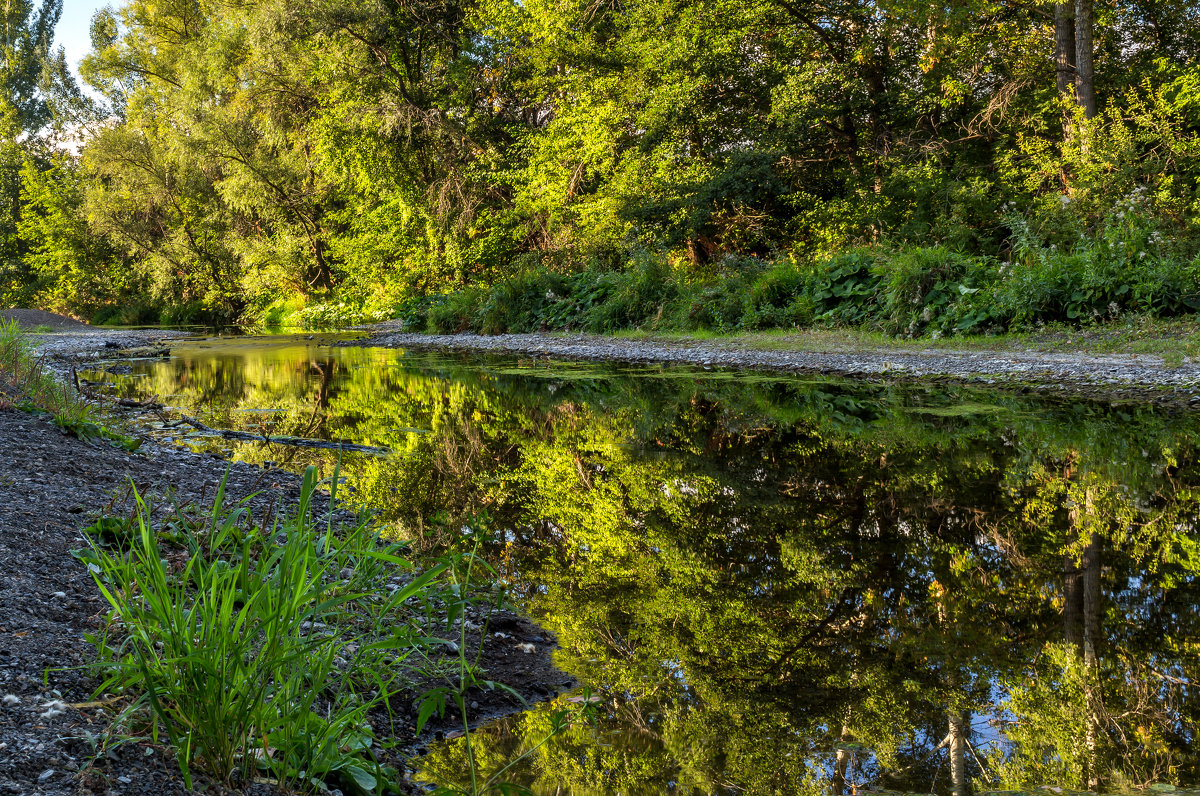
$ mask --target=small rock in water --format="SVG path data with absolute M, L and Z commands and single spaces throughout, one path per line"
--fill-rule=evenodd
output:
M 127 776 L 117 776 L 117 781 L 123 784 L 130 784 L 133 780 Z
M 39 775 L 38 780 L 39 784 L 42 784 L 49 780 L 55 773 L 55 769 L 48 769 Z
M 14 694 L 6 694 L 0 702 L 6 706 L 15 706 L 20 704 L 21 700 L 19 697 Z

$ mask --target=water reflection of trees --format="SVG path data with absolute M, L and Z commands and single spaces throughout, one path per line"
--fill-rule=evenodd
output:
M 866 787 L 946 791 L 1054 786 L 1111 789 L 1157 781 L 1196 783 L 1197 543 L 1194 531 L 1200 469 L 1192 439 L 1196 422 L 1144 409 L 1046 403 L 967 391 L 740 380 L 696 374 L 536 369 L 532 374 L 414 357 L 395 367 L 363 367 L 338 355 L 319 377 L 277 366 L 242 375 L 240 407 L 265 402 L 287 410 L 282 422 L 299 423 L 317 405 L 329 429 L 398 451 L 392 459 L 356 459 L 348 471 L 361 496 L 400 532 L 430 540 L 486 510 L 497 534 L 490 552 L 528 608 L 560 637 L 559 664 L 600 690 L 605 706 L 599 728 L 576 727 L 540 749 L 519 774 L 537 791 L 848 792 Z M 550 727 L 549 705 L 480 733 L 475 744 L 497 768 Z M 462 775 L 461 746 L 440 746 L 427 761 L 427 775 L 449 783 Z
M 560 637 L 562 666 L 601 688 L 609 711 L 597 732 L 576 729 L 542 749 L 525 775 L 545 790 L 566 782 L 575 790 L 848 791 L 853 787 L 945 790 L 1052 785 L 1081 789 L 1195 780 L 1194 615 L 1194 567 L 1195 467 L 1178 465 L 1193 453 L 1185 426 L 1148 412 L 1101 413 L 1091 408 L 1010 403 L 980 413 L 906 411 L 932 395 L 898 395 L 847 413 L 846 396 L 784 391 L 785 423 L 762 409 L 765 388 L 754 403 L 702 387 L 664 395 L 654 422 L 633 415 L 645 402 L 645 389 L 624 404 L 615 388 L 603 405 L 560 394 L 552 412 L 539 400 L 496 437 L 497 470 L 517 493 L 501 526 L 517 531 L 503 554 L 521 595 Z M 546 708 L 480 735 L 512 753 L 547 724 Z M 461 761 L 453 744 L 439 749 L 429 763 L 430 776 L 452 779 Z M 838 418 L 795 412 L 796 405 L 841 407 Z M 531 431 L 528 418 L 554 417 Z

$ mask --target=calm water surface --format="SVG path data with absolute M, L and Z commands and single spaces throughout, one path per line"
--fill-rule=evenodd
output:
M 1157 783 L 1158 790 L 1199 784 L 1200 666 L 1200 449 L 1200 417 L 1131 405 L 1055 401 L 963 388 L 886 385 L 669 367 L 550 363 L 511 358 L 331 347 L 332 337 L 200 340 L 178 345 L 171 360 L 132 362 L 133 375 L 103 375 L 122 394 L 159 397 L 214 426 L 390 447 L 393 456 L 344 455 L 341 468 L 356 500 L 377 509 L 388 528 L 430 547 L 452 543 L 467 518 L 487 516 L 489 557 L 524 608 L 558 636 L 557 663 L 600 696 L 598 725 L 578 725 L 541 746 L 505 775 L 539 793 L 844 793 L 885 790 L 949 793 L 956 790 L 1127 789 Z M 567 695 L 474 734 L 476 754 L 493 771 L 542 740 Z M 227 450 L 235 459 L 332 470 L 334 453 L 258 443 L 239 445 L 193 435 L 185 444 Z M 462 740 L 435 745 L 423 762 L 426 780 L 452 786 L 466 783 Z

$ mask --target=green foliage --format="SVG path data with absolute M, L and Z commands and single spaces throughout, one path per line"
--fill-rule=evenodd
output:
M 371 313 L 359 308 L 349 306 L 343 302 L 335 303 L 317 303 L 306 306 L 297 313 L 298 326 L 303 329 L 337 329 L 359 324 L 383 320 L 391 316 L 391 312 Z
M 142 0 L 97 13 L 83 74 L 107 101 L 113 123 L 90 125 L 79 157 L 53 151 L 64 125 L 102 118 L 74 88 L 47 38 L 61 7 L 49 0 L 39 9 L 24 1 L 9 8 L 8 95 L 1 114 L 0 299 L 108 318 L 130 314 L 177 323 L 261 322 L 327 329 L 400 313 L 411 328 L 487 331 L 786 328 L 811 322 L 861 325 L 903 335 L 976 333 L 1054 321 L 1085 323 L 1128 311 L 1167 316 L 1196 310 L 1195 265 L 1200 254 L 1200 41 L 1185 7 L 1148 15 L 1132 2 L 1112 4 L 1098 27 L 1096 57 L 1101 112 L 1089 120 L 1057 92 L 1044 8 L 1025 5 L 998 16 L 977 0 L 945 9 L 929 5 L 645 0 L 601 7 L 544 0 L 392 4 L 374 0 L 326 0 L 300 9 L 256 0 L 233 7 L 207 0 L 188 5 Z
M 551 329 L 580 329 L 603 332 L 634 328 L 689 331 L 698 330 L 729 331 L 806 326 L 815 322 L 842 325 L 880 325 L 890 332 L 917 335 L 926 331 L 949 332 L 973 330 L 989 320 L 987 312 L 972 309 L 968 300 L 988 278 L 986 262 L 940 248 L 903 250 L 894 254 L 883 250 L 861 249 L 843 253 L 815 266 L 799 267 L 785 260 L 770 264 L 758 260 L 729 258 L 706 276 L 692 276 L 667 266 L 661 259 L 641 258 L 624 271 L 587 270 L 570 277 L 550 271 L 527 271 L 488 290 L 468 289 L 411 309 L 413 323 L 426 322 L 430 331 L 451 332 L 470 330 L 486 333 L 523 332 Z
M 943 247 L 903 250 L 885 262 L 886 282 L 883 288 L 884 331 L 912 337 L 928 332 L 948 333 L 974 331 L 983 327 L 992 316 L 988 303 L 975 301 L 970 298 L 992 279 L 996 269 L 996 264 L 953 252 Z
M 35 293 L 41 306 L 61 313 L 72 312 L 90 313 L 100 304 L 115 303 L 115 299 L 135 292 L 140 283 L 128 271 L 129 263 L 118 258 L 108 242 L 90 232 L 82 207 L 86 183 L 76 161 L 60 153 L 40 167 L 31 160 L 26 160 L 21 169 L 21 217 L 18 223 L 18 234 L 26 250 L 25 261 L 35 281 L 27 288 Z
M 818 320 L 841 324 L 857 324 L 871 319 L 877 312 L 881 279 L 878 271 L 876 254 L 868 250 L 853 250 L 836 255 L 827 261 L 814 267 L 807 289 L 815 306 Z
M 996 315 L 1016 324 L 1062 320 L 1078 323 L 1129 312 L 1168 316 L 1200 309 L 1200 249 L 1179 245 L 1145 208 L 1145 187 L 1133 190 L 1102 222 L 1102 233 L 1094 239 L 1081 236 L 1073 243 L 1061 247 L 1036 236 L 1025 217 L 1014 214 L 1009 215 L 1015 241 L 1012 263 L 1000 268 L 1000 278 L 989 295 Z
M 132 326 L 154 324 L 162 320 L 165 310 L 145 300 L 132 300 L 126 303 L 107 305 L 101 307 L 91 314 L 89 322 L 94 325 Z
M 666 312 L 667 304 L 678 298 L 684 292 L 678 274 L 673 272 L 663 258 L 642 251 L 626 271 L 599 274 L 593 286 L 583 285 L 579 302 L 586 312 L 586 325 L 590 330 L 597 331 L 641 325 L 661 319 Z
M 427 599 L 440 569 L 434 566 L 386 596 L 374 589 L 383 573 L 405 573 L 412 567 L 363 523 L 345 530 L 315 525 L 310 508 L 318 480 L 309 468 L 295 514 L 265 527 L 253 522 L 245 505 L 225 506 L 223 483 L 209 512 L 193 517 L 179 511 L 168 521 L 176 549 L 166 548 L 151 520 L 152 508 L 135 492 L 137 513 L 126 534 L 92 534 L 92 549 L 85 556 L 111 609 L 111 627 L 96 638 L 104 680 L 99 691 L 118 691 L 134 697 L 119 724 L 165 734 L 178 755 L 180 768 L 190 786 L 190 767 L 200 766 L 224 782 L 244 781 L 260 768 L 299 788 L 319 790 L 335 782 L 356 792 L 375 793 L 395 773 L 382 771 L 369 749 L 377 742 L 366 717 L 408 686 L 413 669 L 403 661 L 426 640 L 395 618 L 407 599 Z M 182 553 L 187 561 L 178 570 L 168 561 Z M 114 538 L 121 544 L 111 549 L 104 543 Z
M 131 450 L 137 447 L 136 441 L 107 429 L 97 421 L 95 409 L 83 399 L 77 391 L 49 370 L 42 359 L 36 356 L 28 338 L 21 332 L 16 322 L 0 320 L 0 406 L 15 406 L 24 410 L 49 414 L 59 426 L 81 438 L 103 437 Z

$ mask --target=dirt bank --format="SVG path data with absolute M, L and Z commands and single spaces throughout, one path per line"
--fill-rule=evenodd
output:
M 159 744 L 137 741 L 105 749 L 95 744 L 112 715 L 108 710 L 91 702 L 98 680 L 84 666 L 93 659 L 93 649 L 83 636 L 98 629 L 107 609 L 87 570 L 69 551 L 87 545 L 81 530 L 100 512 L 120 513 L 131 509 L 128 487 L 131 480 L 142 494 L 173 495 L 181 502 L 209 503 L 228 466 L 230 495 L 234 500 L 253 494 L 252 510 L 259 517 L 273 505 L 293 505 L 300 491 L 296 474 L 223 460 L 147 441 L 138 453 L 129 453 L 102 441 L 83 441 L 65 433 L 48 420 L 7 408 L 0 415 L 0 545 L 0 751 L 0 794 L 160 794 L 185 792 L 173 755 Z M 512 685 L 530 702 L 547 698 L 573 684 L 550 663 L 551 640 L 537 626 L 523 618 L 505 613 L 493 616 L 492 629 L 505 631 L 482 640 L 488 678 Z M 398 767 L 451 724 L 430 727 L 419 740 L 411 736 L 416 693 L 393 705 L 399 719 L 396 738 L 401 744 L 390 759 Z M 479 720 L 520 710 L 520 701 L 497 691 L 472 695 Z M 144 333 L 108 332 L 75 352 L 84 356 L 106 351 L 103 343 L 145 345 Z M 246 793 L 274 793 L 270 785 L 252 785 Z M 198 785 L 210 792 L 226 792 L 201 778 Z M 533 644 L 533 655 L 515 646 Z
M 11 309 L 7 310 L 0 310 L 0 320 L 17 322 L 20 328 L 26 331 L 45 326 L 48 330 L 57 332 L 86 330 L 93 328 L 87 324 L 69 317 L 41 310 L 25 309 Z
M 824 351 L 756 348 L 734 340 L 627 339 L 585 334 L 433 335 L 404 333 L 394 321 L 363 327 L 372 333 L 368 338 L 345 344 L 399 348 L 431 348 L 504 352 L 566 359 L 682 363 L 711 367 L 809 373 L 876 379 L 939 378 L 965 382 L 1028 387 L 1048 391 L 1067 391 L 1174 402 L 1200 402 L 1200 363 L 1187 361 L 1173 366 L 1156 355 L 1058 353 L 1010 350 L 964 350 L 903 348 Z

